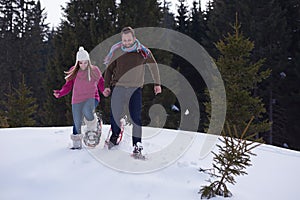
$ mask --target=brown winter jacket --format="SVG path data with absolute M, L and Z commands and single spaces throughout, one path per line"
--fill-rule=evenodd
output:
M 111 62 L 106 69 L 104 77 L 105 81 L 105 87 L 121 86 L 128 87 L 142 87 L 144 83 L 145 68 L 145 64 L 147 64 L 151 73 L 155 85 L 160 85 L 160 77 L 158 67 L 155 59 L 151 52 L 147 59 L 144 59 L 140 53 L 134 52 L 125 52 L 120 49 L 117 49 L 113 57 Z

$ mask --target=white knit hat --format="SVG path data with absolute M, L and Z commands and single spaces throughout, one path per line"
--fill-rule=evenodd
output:
M 84 51 L 84 47 L 80 46 L 79 48 L 79 52 L 78 50 L 76 57 L 76 62 L 79 61 L 87 60 L 90 61 L 89 53 L 85 50 Z
M 84 48 L 85 47 L 80 46 L 78 51 L 76 55 L 76 65 L 78 61 L 88 60 L 91 65 L 89 54 Z M 91 79 L 90 70 L 91 70 L 89 66 L 88 69 L 88 78 L 90 82 Z

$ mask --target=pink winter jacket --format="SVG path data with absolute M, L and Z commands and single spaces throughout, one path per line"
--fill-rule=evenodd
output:
M 61 90 L 55 90 L 53 91 L 59 94 L 58 98 L 62 97 L 68 94 L 73 88 L 72 95 L 72 104 L 75 104 L 83 102 L 90 98 L 94 98 L 99 101 L 100 101 L 100 96 L 98 90 L 100 90 L 101 94 L 104 90 L 104 79 L 98 67 L 96 66 L 92 66 L 91 75 L 91 81 L 88 80 L 88 70 L 83 70 L 85 71 L 79 70 L 78 72 L 75 79 L 68 81 L 62 86 Z

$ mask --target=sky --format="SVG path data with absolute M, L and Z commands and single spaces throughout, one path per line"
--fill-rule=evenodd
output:
M 66 2 L 70 2 L 67 0 L 40 0 L 42 8 L 45 8 L 45 12 L 47 13 L 47 18 L 45 22 L 48 23 L 49 23 L 50 27 L 56 27 L 60 22 L 60 20 L 62 16 L 61 6 L 65 7 L 66 6 Z M 176 0 L 170 0 L 168 1 L 172 3 L 171 10 L 174 12 L 176 12 L 176 5 L 178 1 Z M 206 2 L 208 2 L 208 0 L 201 0 L 202 5 L 202 9 L 205 8 Z M 193 6 L 192 5 L 193 0 L 187 0 L 189 6 Z
M 0 200 L 7 200 L 35 200 L 39 199 L 48 200 L 59 200 L 64 199 L 81 200 L 85 199 L 94 200 L 98 199 L 107 200 L 111 199 L 126 200 L 130 199 L 149 200 L 200 200 L 198 192 L 201 186 L 208 185 L 209 175 L 199 172 L 199 168 L 208 169 L 212 167 L 212 153 L 204 157 L 200 157 L 200 152 L 206 145 L 207 134 L 197 133 L 187 149 L 181 156 L 171 162 L 165 162 L 176 152 L 172 150 L 178 146 L 171 146 L 179 135 L 185 138 L 193 133 L 174 130 L 143 127 L 143 137 L 144 152 L 148 152 L 146 160 L 136 160 L 129 156 L 132 149 L 131 144 L 130 126 L 125 126 L 125 132 L 122 142 L 115 149 L 107 150 L 103 145 L 109 129 L 109 125 L 103 125 L 101 143 L 95 148 L 89 148 L 85 147 L 81 150 L 69 150 L 71 144 L 70 135 L 73 127 L 44 127 L 0 128 L 0 155 L 1 159 L 0 166 Z M 246 168 L 248 175 L 236 177 L 236 185 L 228 185 L 234 197 L 230 198 L 215 197 L 210 200 L 294 200 L 300 198 L 299 183 L 300 152 L 290 150 L 268 145 L 261 145 L 253 151 L 258 155 L 251 158 L 252 166 Z M 162 151 L 169 148 L 172 152 L 169 157 Z M 148 166 L 156 166 L 153 171 L 145 170 Z M 217 141 L 216 135 L 210 137 Z M 108 158 L 106 163 L 103 158 Z M 119 152 L 123 152 L 122 156 Z

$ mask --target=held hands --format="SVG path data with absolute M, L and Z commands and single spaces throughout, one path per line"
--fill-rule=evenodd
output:
M 103 92 L 103 94 L 106 98 L 107 97 L 111 94 L 111 89 L 109 88 L 105 88 Z

